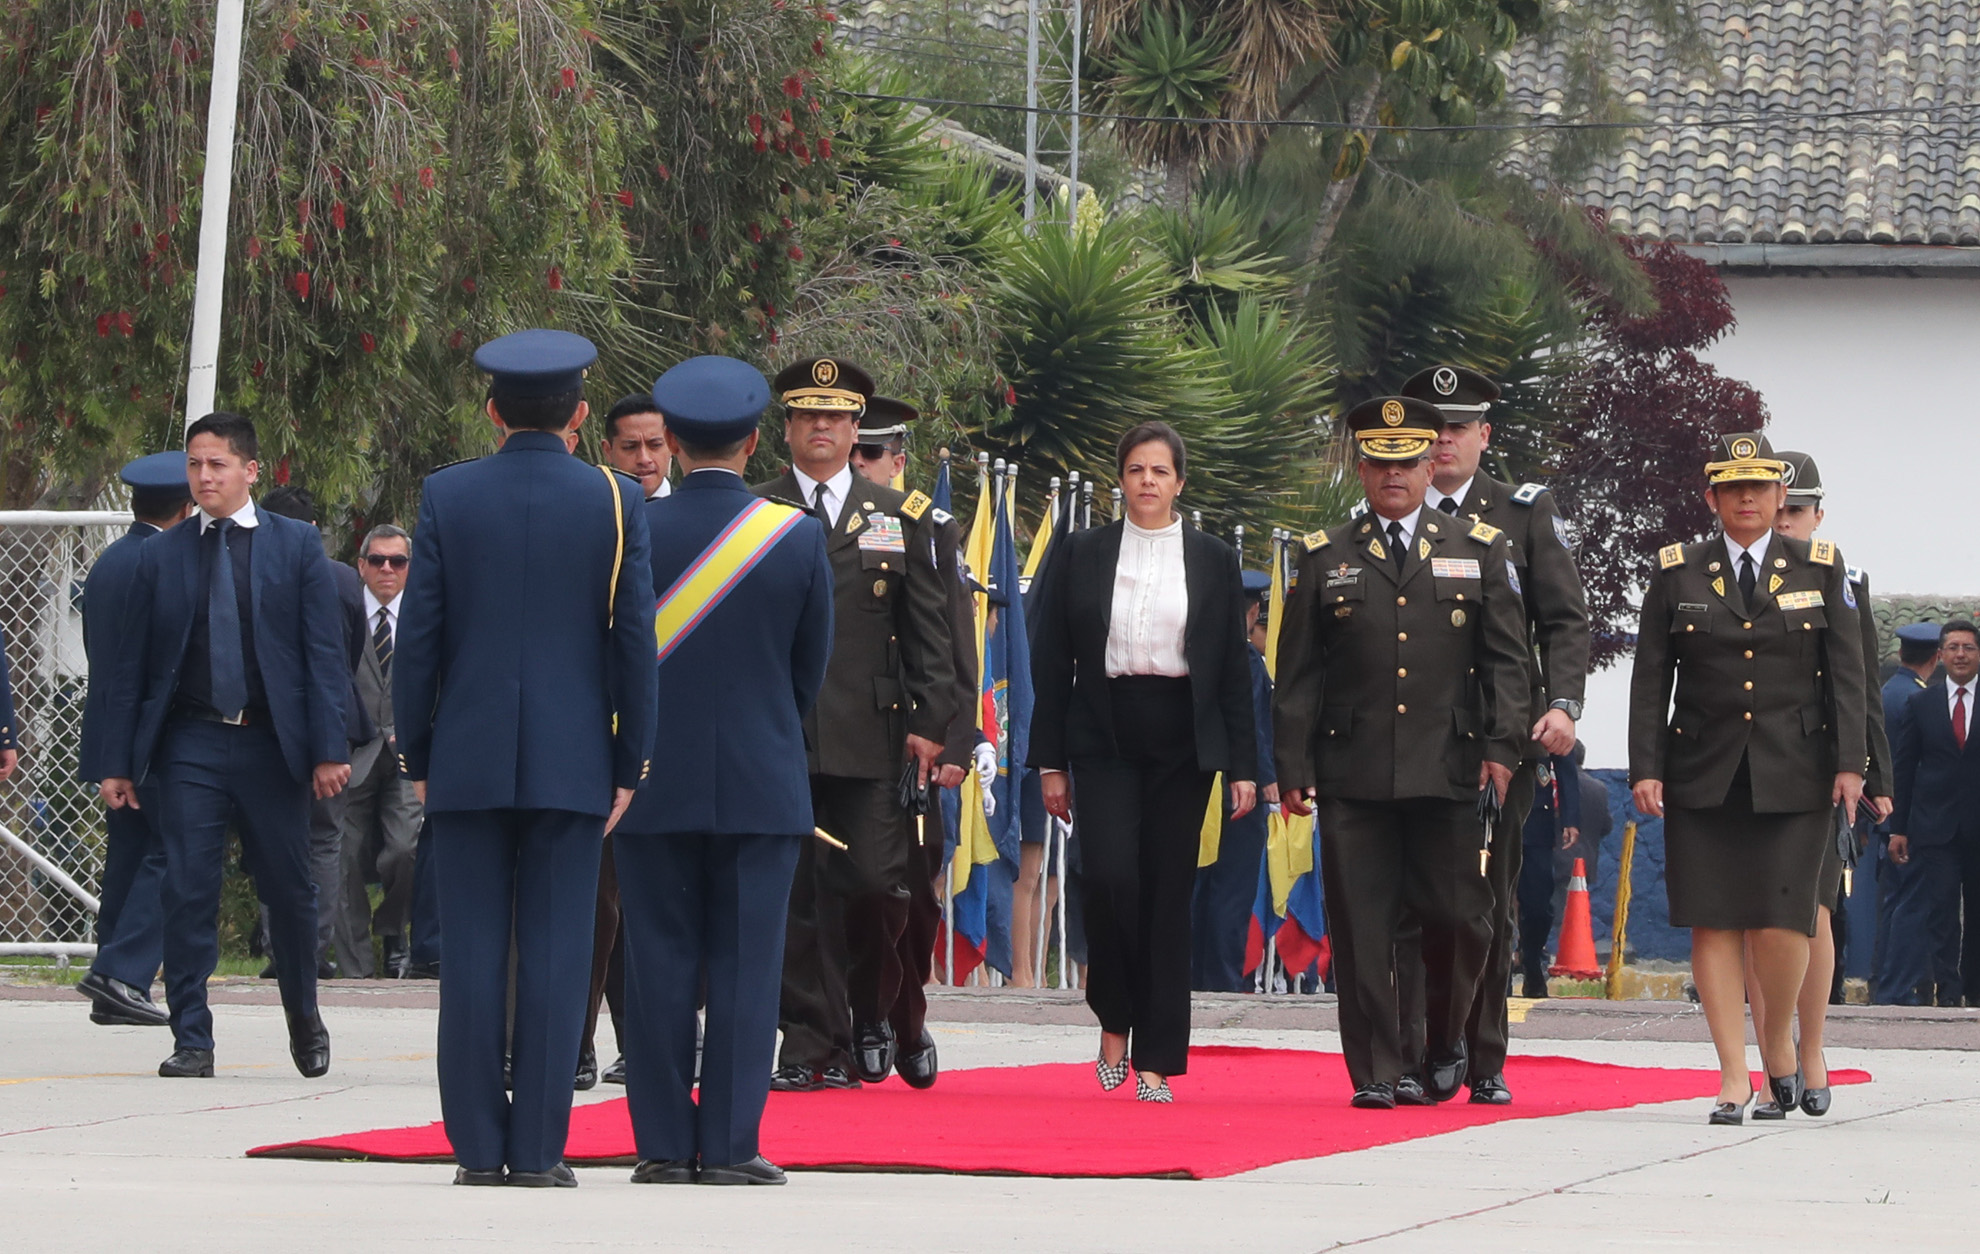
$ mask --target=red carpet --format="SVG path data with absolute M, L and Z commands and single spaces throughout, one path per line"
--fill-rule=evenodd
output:
M 1700 1123 L 1717 1088 L 1717 1071 L 1617 1067 L 1557 1057 L 1515 1057 L 1506 1068 L 1517 1102 L 1508 1108 L 1457 1103 L 1387 1112 L 1354 1110 L 1340 1054 L 1229 1047 L 1193 1048 L 1189 1074 L 1172 1082 L 1178 1099 L 1171 1107 L 1137 1103 L 1131 1083 L 1110 1094 L 1100 1092 L 1090 1063 L 950 1071 L 929 1092 L 912 1091 L 896 1078 L 863 1091 L 772 1095 L 761 1134 L 764 1155 L 786 1168 L 1099 1177 L 1221 1177 L 1276 1163 L 1379 1146 L 1483 1124 L 1694 1098 Z M 441 1123 L 379 1130 L 252 1149 L 250 1156 L 438 1162 L 452 1159 Z M 632 1163 L 634 1151 L 625 1102 L 620 1099 L 578 1106 L 573 1113 L 567 1160 L 575 1164 Z M 1835 1071 L 1832 1085 L 1867 1082 L 1865 1071 Z

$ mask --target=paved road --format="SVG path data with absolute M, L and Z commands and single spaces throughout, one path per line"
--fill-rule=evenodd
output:
M 582 1169 L 578 1191 L 453 1190 L 449 1168 L 243 1159 L 251 1144 L 436 1119 L 431 991 L 351 983 L 331 997 L 337 1061 L 329 1078 L 305 1082 L 289 1066 L 280 1012 L 252 982 L 217 995 L 221 1076 L 211 1081 L 162 1081 L 150 1073 L 168 1048 L 163 1030 L 90 1026 L 83 1000 L 61 990 L 0 989 L 0 1244 L 9 1250 L 278 1251 L 589 1250 L 644 1249 L 803 1252 L 1057 1251 L 1294 1254 L 1357 1245 L 1388 1251 L 1574 1251 L 1649 1247 L 1970 1250 L 1980 1202 L 1980 1016 L 1971 1012 L 1849 1012 L 1830 1062 L 1872 1070 L 1877 1083 L 1840 1090 L 1831 1118 L 1733 1130 L 1706 1128 L 1700 1101 L 1497 1125 L 1209 1181 L 1084 1181 L 863 1174 L 798 1174 L 784 1190 L 653 1189 L 630 1186 L 624 1169 Z M 937 1036 L 949 1068 L 1089 1059 L 1092 1022 L 1064 997 L 1003 992 L 939 997 Z M 1529 1008 L 1516 1048 L 1626 1064 L 1710 1066 L 1695 1013 L 1668 1003 L 1549 1003 Z M 1312 999 L 1205 998 L 1198 1002 L 1199 1042 L 1332 1049 L 1331 1006 Z

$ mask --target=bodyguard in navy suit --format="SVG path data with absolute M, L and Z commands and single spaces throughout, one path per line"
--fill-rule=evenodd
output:
M 437 471 L 425 481 L 393 656 L 394 707 L 402 773 L 413 783 L 428 816 L 445 942 L 439 1030 L 439 1079 L 445 1125 L 459 1165 L 456 1183 L 573 1187 L 577 1180 L 563 1163 L 592 945 L 593 912 L 602 842 L 647 774 L 656 713 L 648 533 L 637 482 L 570 457 L 566 437 L 587 415 L 581 380 L 597 351 L 579 335 L 537 329 L 503 337 L 478 349 L 475 362 L 492 375 L 488 413 L 504 439 L 497 454 Z M 516 955 L 512 1101 L 503 1090 L 511 934 Z
M 149 809 L 122 807 L 106 811 L 106 841 L 97 924 L 97 954 L 76 989 L 93 1001 L 92 1022 L 149 1026 L 167 1024 L 167 1014 L 150 999 L 149 988 L 162 963 L 164 939 L 162 892 L 166 866 L 165 851 Z M 128 653 L 126 607 L 142 543 L 184 520 L 192 508 L 184 452 L 161 452 L 125 465 L 120 477 L 131 490 L 134 520 L 125 534 L 102 550 L 86 578 L 83 601 L 84 639 L 90 676 L 83 714 L 77 776 L 94 784 L 104 779 L 104 712 L 117 660 Z
M 626 947 L 628 1100 L 639 1157 L 635 1183 L 782 1184 L 784 1175 L 758 1153 L 758 1127 L 768 1094 L 777 1027 L 787 905 L 800 849 L 814 825 L 802 722 L 823 684 L 833 631 L 833 580 L 821 522 L 799 510 L 754 496 L 742 477 L 770 391 L 755 368 L 726 357 L 698 357 L 677 365 L 657 381 L 652 394 L 665 415 L 669 448 L 688 472 L 672 496 L 646 504 L 652 548 L 660 702 L 653 777 L 613 836 Z M 706 982 L 707 1014 L 698 1107 L 694 1100 L 697 990 Z
M 1944 681 L 1928 685 L 1908 698 L 1906 717 L 1893 728 L 1896 791 L 1888 856 L 1907 871 L 1902 890 L 1884 903 L 1891 912 L 1892 947 L 1897 949 L 1900 929 L 1927 939 L 1921 949 L 1933 955 L 1939 1005 L 1959 1006 L 1963 995 L 1973 999 L 1980 980 L 1980 844 L 1980 743 L 1980 723 L 1974 722 L 1974 705 L 1980 694 L 1980 634 L 1971 622 L 1956 619 L 1941 630 L 1940 658 L 1946 670 Z M 1962 880 L 1965 884 L 1967 928 L 1964 947 L 1960 942 Z
M 345 699 L 349 685 L 334 582 L 315 528 L 255 509 L 248 493 L 259 472 L 253 423 L 238 415 L 214 412 L 187 428 L 188 480 L 200 508 L 194 516 L 142 545 L 125 612 L 128 635 L 105 702 L 101 793 L 112 808 L 141 805 L 143 785 L 156 783 L 156 822 L 166 850 L 164 968 L 176 1051 L 159 1069 L 164 1076 L 213 1075 L 212 1019 L 204 986 L 218 959 L 217 917 L 228 826 L 237 826 L 258 894 L 270 913 L 271 943 L 296 1066 L 307 1077 L 329 1069 L 329 1037 L 316 1007 L 316 903 L 308 859 L 309 800 L 336 795 L 348 778 Z

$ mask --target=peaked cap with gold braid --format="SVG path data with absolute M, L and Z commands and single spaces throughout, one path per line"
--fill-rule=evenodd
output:
M 1384 461 L 1410 461 L 1426 455 L 1438 437 L 1445 420 L 1438 408 L 1427 402 L 1410 398 L 1390 396 L 1372 398 L 1356 405 L 1344 418 L 1353 433 L 1361 458 Z
M 1720 436 L 1717 445 L 1718 457 L 1705 465 L 1709 486 L 1738 482 L 1781 482 L 1787 470 L 1787 463 L 1777 458 L 1766 436 L 1758 432 L 1738 432 Z
M 846 412 L 857 417 L 863 413 L 874 390 L 873 380 L 863 369 L 851 363 L 831 358 L 818 358 L 793 363 L 779 372 L 772 382 L 772 390 L 788 409 Z

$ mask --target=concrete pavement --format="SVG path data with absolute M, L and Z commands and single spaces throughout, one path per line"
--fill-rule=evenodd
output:
M 220 1075 L 212 1081 L 163 1081 L 151 1073 L 170 1047 L 164 1030 L 96 1027 L 72 991 L 10 988 L 0 995 L 0 1244 L 11 1250 L 288 1251 L 367 1249 L 790 1251 L 1231 1251 L 1298 1254 L 1348 1246 L 1394 1251 L 1582 1251 L 1616 1248 L 1859 1250 L 1872 1242 L 1916 1250 L 1971 1250 L 1980 1202 L 1980 1014 L 1938 1011 L 1846 1015 L 1830 1064 L 1872 1070 L 1876 1083 L 1840 1089 L 1829 1119 L 1708 1129 L 1702 1100 L 1502 1124 L 1208 1181 L 1086 1180 L 798 1173 L 784 1189 L 635 1188 L 622 1168 L 581 1169 L 577 1191 L 452 1189 L 451 1168 L 244 1159 L 250 1145 L 437 1119 L 430 987 L 343 984 L 328 1001 L 336 1057 L 329 1077 L 307 1082 L 289 1065 L 281 1013 L 250 983 L 217 994 Z M 1007 992 L 937 997 L 935 1026 L 946 1068 L 1087 1060 L 1094 1049 L 1092 1022 L 1068 997 Z M 1516 1048 L 1625 1064 L 1709 1067 L 1710 1049 L 1692 1038 L 1697 1016 L 1681 1005 L 1549 1002 L 1527 1009 Z M 1331 1007 L 1316 999 L 1204 998 L 1197 1003 L 1198 1042 L 1332 1049 Z M 578 1100 L 611 1100 L 620 1090 L 602 1088 Z

